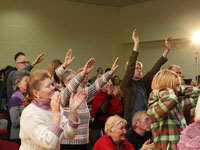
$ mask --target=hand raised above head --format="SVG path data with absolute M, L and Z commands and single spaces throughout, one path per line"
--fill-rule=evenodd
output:
M 137 52 L 138 51 L 139 43 L 139 37 L 137 33 L 136 29 L 134 29 L 132 35 L 132 39 L 134 43 L 134 45 L 133 50 Z
M 69 65 L 71 64 L 71 63 L 75 58 L 76 57 L 72 57 L 72 49 L 69 49 L 66 53 L 65 60 L 63 64 L 64 69 L 65 68 Z
M 171 37 L 167 37 L 165 40 L 165 45 L 166 49 L 171 50 L 171 44 L 170 43 Z
M 94 60 L 94 58 L 90 58 L 86 63 L 81 73 L 82 76 L 86 76 L 84 75 L 89 74 L 94 67 L 95 58 Z
M 165 46 L 166 48 L 164 52 L 163 53 L 163 57 L 167 58 L 165 57 L 167 57 L 169 52 L 170 52 L 171 48 L 171 44 L 170 43 L 171 37 L 167 37 L 165 40 Z
M 132 39 L 134 43 L 139 43 L 139 37 L 137 33 L 137 31 L 138 30 L 134 29 L 132 35 Z
M 42 53 L 40 55 L 36 57 L 36 59 L 32 62 L 32 66 L 34 66 L 42 61 L 44 58 L 43 56 L 46 54 Z
M 108 73 L 109 75 L 113 75 L 114 71 L 115 73 L 116 71 L 119 66 L 117 63 L 119 59 L 119 57 L 117 57 L 114 62 L 111 69 Z

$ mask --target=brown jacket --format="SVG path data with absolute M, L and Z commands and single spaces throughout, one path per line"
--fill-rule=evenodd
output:
M 160 58 L 155 64 L 152 68 L 152 69 L 147 72 L 143 77 L 142 79 L 135 81 L 137 80 L 133 80 L 133 76 L 135 71 L 135 66 L 138 54 L 138 52 L 132 51 L 132 53 L 129 59 L 129 61 L 127 69 L 125 74 L 121 82 L 121 83 L 120 87 L 124 96 L 124 117 L 127 121 L 127 122 L 130 126 L 131 120 L 131 112 L 134 105 L 136 94 L 136 89 L 139 87 L 143 88 L 144 91 L 146 95 L 147 98 L 149 93 L 151 92 L 151 82 L 155 74 L 159 71 L 161 67 L 167 60 L 167 58 L 164 58 L 162 55 Z

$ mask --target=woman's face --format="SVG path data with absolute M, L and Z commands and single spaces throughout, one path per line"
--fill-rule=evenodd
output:
M 180 82 L 178 81 L 177 80 L 176 85 L 174 91 L 177 96 L 180 90 Z
M 18 83 L 17 84 L 18 89 L 19 88 L 22 93 L 25 93 L 27 88 L 27 83 L 30 77 L 28 76 L 24 76 L 20 82 Z
M 119 124 L 112 129 L 111 129 L 110 133 L 109 133 L 115 143 L 119 144 L 121 142 L 125 140 L 126 132 L 127 132 L 126 129 L 126 124 L 124 122 L 120 122 Z
M 110 91 L 112 87 L 112 82 L 110 80 L 100 89 L 104 92 L 107 93 L 109 89 Z
M 39 93 L 39 98 L 46 99 L 51 99 L 52 96 L 55 91 L 55 88 L 52 84 L 52 80 L 51 82 L 50 78 L 45 78 L 44 80 L 40 82 L 40 90 L 37 92 L 39 92 L 38 95 Z
M 119 77 L 115 77 L 114 80 L 114 85 L 119 85 L 120 83 Z

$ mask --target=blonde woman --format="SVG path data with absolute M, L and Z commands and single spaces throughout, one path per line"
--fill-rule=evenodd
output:
M 186 127 L 186 121 L 182 111 L 192 109 L 196 105 L 199 94 L 199 89 L 195 87 L 189 86 L 184 86 L 180 85 L 181 81 L 179 76 L 175 73 L 169 70 L 160 70 L 154 77 L 152 83 L 152 87 L 153 91 L 150 95 L 148 104 L 149 108 L 148 109 L 148 113 L 151 119 L 151 127 L 153 136 L 153 140 L 155 144 L 155 149 L 160 149 L 165 150 L 163 149 L 177 150 L 177 144 L 179 140 L 180 136 L 180 132 Z
M 129 141 L 125 138 L 126 134 L 126 129 L 127 121 L 119 116 L 117 115 L 116 115 L 108 118 L 105 125 L 105 131 L 106 135 L 105 135 L 98 140 L 95 144 L 93 148 L 93 150 L 135 150 L 135 149 Z M 151 150 L 154 146 L 154 144 L 152 142 L 150 145 L 150 140 L 149 140 L 145 142 L 142 147 L 141 150 Z

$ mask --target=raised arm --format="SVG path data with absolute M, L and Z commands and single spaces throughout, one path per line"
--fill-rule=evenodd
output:
M 117 63 L 119 59 L 118 57 L 117 57 L 114 62 L 110 71 L 106 73 L 101 77 L 94 82 L 93 84 L 86 88 L 85 89 L 84 91 L 86 96 L 86 100 L 90 99 L 93 96 L 108 82 L 111 77 L 116 71 L 119 66 Z
M 42 53 L 40 55 L 36 57 L 36 58 L 32 63 L 31 65 L 34 67 L 35 65 L 40 63 L 44 58 L 43 56 L 46 54 Z
M 166 47 L 165 51 L 164 51 L 162 56 L 165 58 L 167 58 L 169 51 L 170 53 L 171 48 L 171 44 L 170 43 L 171 37 L 167 37 L 165 40 L 165 47 Z
M 134 44 L 133 51 L 134 51 L 138 52 L 139 42 L 139 37 L 135 28 L 132 35 L 132 39 Z
M 58 78 L 61 79 L 61 77 L 62 77 L 65 72 L 66 74 L 66 69 L 72 62 L 75 58 L 76 57 L 72 57 L 72 51 L 70 48 L 66 53 L 64 62 L 58 69 L 57 68 L 55 72 Z
M 134 45 L 132 53 L 129 59 L 127 67 L 125 68 L 126 70 L 126 72 L 121 82 L 120 87 L 122 91 L 122 92 L 124 96 L 127 88 L 130 84 L 132 79 L 135 72 L 135 67 L 138 54 L 139 38 L 138 34 L 137 33 L 136 29 L 134 29 L 132 36 L 132 38 Z
M 169 53 L 171 49 L 171 45 L 170 43 L 171 37 L 167 37 L 165 40 L 165 48 L 166 48 L 161 57 L 157 61 L 151 69 L 151 70 L 148 71 L 147 74 L 145 74 L 143 78 L 145 85 L 146 88 L 148 92 L 151 90 L 151 82 L 154 76 L 160 69 L 163 64 L 165 64 L 165 63 L 167 60 L 168 53 Z
M 84 78 L 86 74 L 89 74 L 94 67 L 93 65 L 94 65 L 95 60 L 94 58 L 90 58 L 86 63 L 81 73 L 78 74 L 73 78 L 71 80 L 67 85 L 65 89 L 62 91 L 61 92 L 61 104 L 64 106 L 68 105 L 69 97 L 70 99 L 71 93 L 77 92 L 76 91 L 77 89 L 80 84 Z

